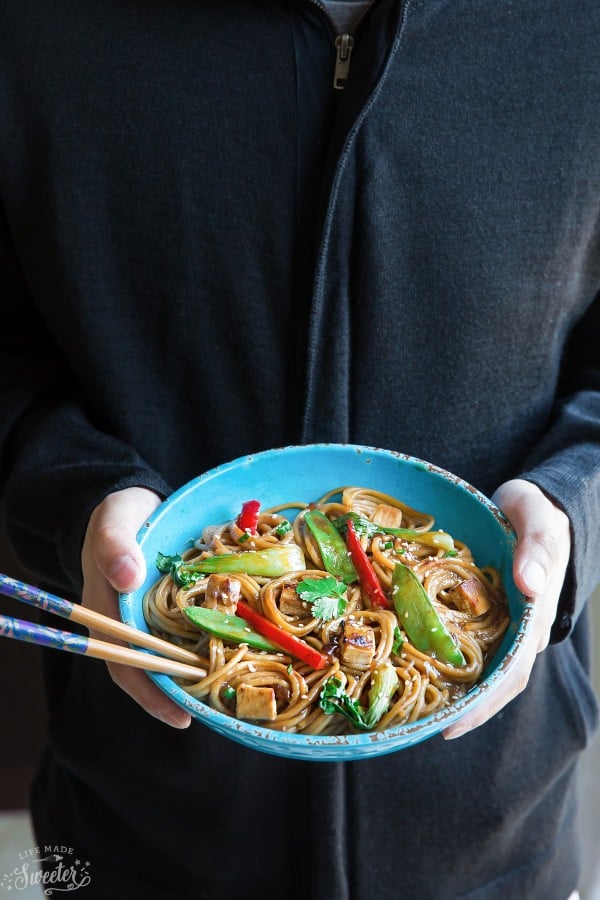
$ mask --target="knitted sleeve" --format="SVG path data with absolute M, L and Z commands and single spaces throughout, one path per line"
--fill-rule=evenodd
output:
M 560 400 L 554 419 L 544 438 L 530 456 L 521 476 L 535 483 L 566 512 L 570 519 L 572 531 L 572 556 L 552 637 L 555 642 L 567 636 L 600 578 L 600 296 L 598 296 L 573 331 L 563 359 Z
M 2 324 L 0 336 L 0 524 L 20 564 L 34 576 L 59 589 L 78 595 L 81 589 L 81 547 L 90 512 L 111 491 L 133 486 L 143 486 L 165 497 L 171 489 L 160 475 L 151 469 L 133 448 L 105 433 L 94 423 L 92 413 L 84 407 L 78 395 L 76 380 L 54 344 L 29 295 L 10 236 L 6 218 L 0 211 L 0 309 Z

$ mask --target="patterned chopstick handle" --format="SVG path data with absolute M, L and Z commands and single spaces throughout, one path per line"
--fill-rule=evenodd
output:
M 7 616 L 0 615 L 0 637 L 6 637 L 48 647 L 76 653 L 85 654 L 88 649 L 88 638 L 84 636 Z
M 0 573 L 0 593 L 26 603 L 37 608 L 68 618 L 70 617 L 73 609 L 73 603 L 67 600 L 33 586 Z

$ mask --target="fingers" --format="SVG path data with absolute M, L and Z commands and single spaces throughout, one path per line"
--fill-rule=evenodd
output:
M 502 485 L 494 496 L 494 500 L 504 512 L 516 531 L 517 537 L 517 547 L 515 555 L 513 574 L 516 585 L 525 595 L 534 598 L 542 595 L 548 586 L 555 580 L 558 572 L 562 581 L 570 549 L 570 538 L 569 521 L 564 512 L 557 507 L 532 483 L 517 479 Z
M 512 700 L 526 688 L 537 654 L 538 637 L 532 628 L 522 645 L 518 656 L 514 661 L 513 665 L 506 670 L 503 678 L 495 687 L 488 690 L 485 695 L 485 699 L 473 710 L 467 713 L 456 723 L 443 731 L 442 736 L 446 739 L 453 739 L 461 736 L 484 724 L 501 710 Z
M 94 510 L 87 529 L 82 552 L 82 566 L 84 578 L 83 605 L 115 619 L 119 618 L 117 591 L 132 591 L 143 582 L 146 572 L 145 561 L 136 539 L 137 532 L 147 518 L 160 503 L 160 499 L 152 492 L 139 488 L 132 488 L 111 494 Z M 191 721 L 191 716 L 167 697 L 142 670 L 107 662 L 107 668 L 114 682 L 151 715 L 176 728 L 187 728 Z M 102 639 L 102 634 L 90 631 L 90 635 Z
M 92 513 L 86 536 L 92 562 L 116 591 L 132 591 L 143 582 L 146 573 L 144 557 L 136 540 L 137 532 L 145 520 L 161 502 L 152 491 L 140 488 L 132 488 L 109 495 Z
M 538 653 L 547 646 L 557 610 L 559 598 L 570 553 L 570 532 L 568 516 L 557 507 L 532 483 L 516 478 L 500 486 L 493 499 L 503 511 L 515 529 L 517 541 L 513 567 L 513 578 L 518 589 L 532 600 L 530 624 L 518 654 L 500 682 L 486 693 L 485 701 L 464 716 L 461 721 L 445 730 L 442 735 L 448 739 L 462 735 L 486 722 L 526 688 Z
M 147 712 L 154 717 L 174 728 L 185 729 L 191 724 L 191 716 L 166 696 L 150 679 L 143 671 L 114 663 L 106 663 L 113 682 L 126 693 Z

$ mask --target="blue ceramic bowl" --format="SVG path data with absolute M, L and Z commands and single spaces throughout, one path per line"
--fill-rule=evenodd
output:
M 440 732 L 483 700 L 489 688 L 505 677 L 509 664 L 519 649 L 531 618 L 528 604 L 514 585 L 511 571 L 516 537 L 503 515 L 491 501 L 461 479 L 424 461 L 391 451 L 353 445 L 321 444 L 285 447 L 243 457 L 215 468 L 182 486 L 157 509 L 137 535 L 148 566 L 148 577 L 137 591 L 119 597 L 122 621 L 147 632 L 142 610 L 142 597 L 159 576 L 155 567 L 157 552 L 175 554 L 190 546 L 206 525 L 235 518 L 243 501 L 256 497 L 264 508 L 290 501 L 313 501 L 337 486 L 353 485 L 374 488 L 397 497 L 413 507 L 435 515 L 435 526 L 468 543 L 478 564 L 496 566 L 502 575 L 509 602 L 511 623 L 493 659 L 487 665 L 483 681 L 452 706 L 419 721 L 380 732 L 335 736 L 315 736 L 280 732 L 228 717 L 190 696 L 167 675 L 148 673 L 160 688 L 199 721 L 232 740 L 269 754 L 315 761 L 358 760 L 385 754 L 416 744 Z

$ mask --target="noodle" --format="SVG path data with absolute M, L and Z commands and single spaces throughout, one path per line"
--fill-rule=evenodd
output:
M 173 568 L 153 585 L 144 598 L 144 615 L 151 632 L 198 653 L 208 674 L 195 684 L 179 680 L 182 689 L 224 714 L 252 720 L 275 730 L 313 734 L 355 733 L 366 729 L 381 730 L 419 720 L 449 705 L 479 681 L 486 662 L 498 646 L 509 623 L 508 605 L 498 570 L 478 567 L 467 545 L 433 529 L 434 516 L 416 510 L 387 494 L 357 486 L 333 489 L 316 503 L 297 502 L 260 512 L 252 529 L 241 527 L 239 519 L 205 528 L 195 546 L 178 557 L 164 557 Z M 394 587 L 397 566 L 409 569 L 433 614 L 462 661 L 443 659 L 443 653 L 417 648 L 419 640 L 399 614 Z M 216 627 L 209 632 L 191 620 L 188 610 L 210 609 L 217 622 L 241 621 L 235 613 L 246 606 L 320 656 L 324 663 L 318 669 L 269 643 L 263 650 L 249 639 L 255 630 L 245 626 L 238 641 Z M 355 529 L 388 608 L 374 605 L 355 555 L 343 548 L 357 566 L 352 578 L 336 577 L 314 518 L 323 513 L 341 535 Z M 304 555 L 305 567 L 277 575 L 197 571 L 212 557 L 245 558 L 265 559 L 285 546 Z M 291 510 L 296 514 L 292 524 L 284 514 Z

